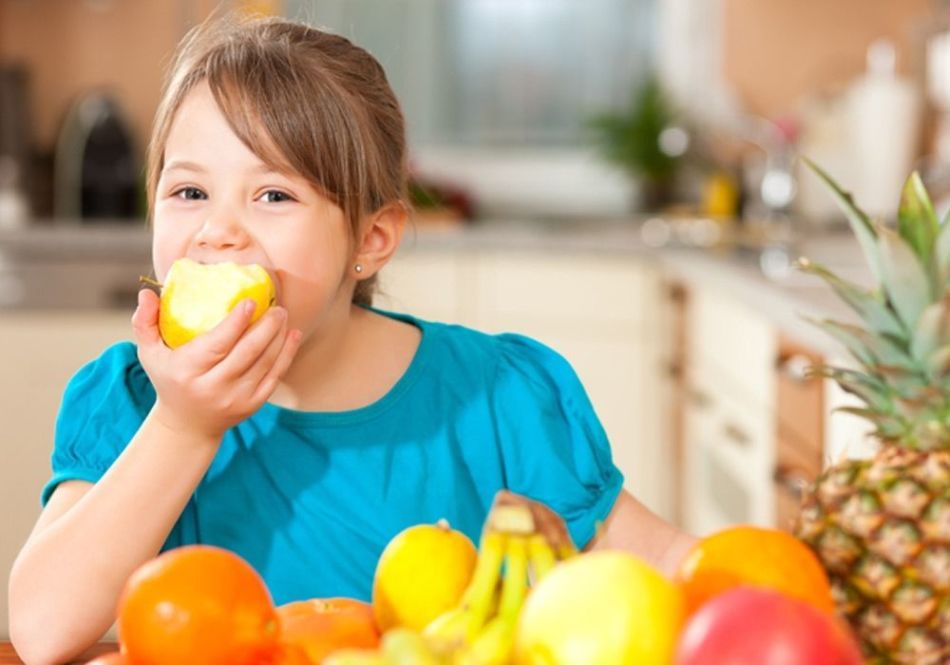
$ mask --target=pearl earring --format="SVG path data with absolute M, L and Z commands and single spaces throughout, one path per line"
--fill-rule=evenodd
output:
M 355 272 L 358 273 L 362 273 L 363 269 L 363 266 L 360 264 L 356 264 L 354 268 Z

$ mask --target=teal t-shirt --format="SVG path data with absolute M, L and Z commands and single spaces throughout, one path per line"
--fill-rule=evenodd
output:
M 418 326 L 422 333 L 420 345 L 405 374 L 385 396 L 369 406 L 345 412 L 302 412 L 269 404 L 225 434 L 219 451 L 167 539 L 164 549 L 195 543 L 218 545 L 242 555 L 263 576 L 277 604 L 306 598 L 340 596 L 370 600 L 375 563 L 388 541 L 405 527 L 445 519 L 476 542 L 496 491 L 505 488 L 548 504 L 565 518 L 573 540 L 583 548 L 609 513 L 622 487 L 622 475 L 612 462 L 609 443 L 581 383 L 567 361 L 543 344 L 515 334 L 488 335 L 460 326 L 423 321 L 406 315 L 383 313 Z M 44 505 L 58 484 L 71 478 L 96 483 L 132 439 L 155 400 L 154 390 L 129 341 L 109 347 L 101 356 L 81 369 L 67 385 L 56 426 L 51 477 L 41 493 Z

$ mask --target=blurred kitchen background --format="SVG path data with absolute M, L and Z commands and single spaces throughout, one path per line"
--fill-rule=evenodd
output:
M 803 321 L 802 315 L 848 317 L 822 286 L 793 270 L 792 261 L 803 253 L 862 283 L 869 276 L 832 200 L 797 158 L 808 155 L 854 192 L 870 213 L 887 221 L 894 216 L 903 178 L 917 168 L 942 212 L 950 207 L 950 3 L 931 0 L 275 0 L 0 0 L 0 416 L 4 433 L 0 504 L 6 506 L 0 562 L 7 570 L 38 512 L 59 400 L 67 378 L 110 343 L 127 337 L 138 276 L 151 270 L 142 181 L 143 154 L 169 54 L 183 34 L 222 5 L 237 11 L 286 15 L 348 35 L 380 58 L 405 108 L 410 141 L 415 220 L 395 261 L 383 272 L 380 306 L 491 330 L 519 330 L 553 345 L 576 366 L 607 429 L 629 489 L 660 514 L 698 534 L 741 521 L 789 527 L 801 489 L 830 458 L 867 452 L 862 421 L 831 412 L 849 398 L 804 370 L 816 361 L 847 363 L 841 349 Z

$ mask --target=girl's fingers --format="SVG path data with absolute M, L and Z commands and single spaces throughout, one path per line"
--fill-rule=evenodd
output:
M 294 329 L 289 332 L 284 340 L 278 356 L 273 365 L 260 382 L 252 398 L 253 403 L 263 403 L 269 398 L 276 388 L 277 384 L 289 368 L 299 348 L 303 336 L 301 331 Z
M 242 387 L 248 393 L 253 393 L 260 381 L 268 372 L 272 368 L 284 345 L 287 337 L 287 321 L 285 316 L 275 335 L 270 338 L 266 346 L 243 372 L 239 377 Z M 243 339 L 237 348 L 239 349 L 245 343 Z
M 258 360 L 276 337 L 283 338 L 283 332 L 287 319 L 286 309 L 279 307 L 272 307 L 257 321 L 246 332 L 233 346 L 229 354 L 218 363 L 213 372 L 219 379 L 233 380 L 243 376 Z
M 194 339 L 182 348 L 188 347 L 201 356 L 200 364 L 206 369 L 217 365 L 227 358 L 230 352 L 247 329 L 256 307 L 255 301 L 249 299 L 245 299 L 232 309 L 224 320 L 208 332 Z
M 148 289 L 143 289 L 138 292 L 138 304 L 131 321 L 136 342 L 141 346 L 149 346 L 161 342 L 158 325 L 159 305 L 159 297 L 152 291 Z

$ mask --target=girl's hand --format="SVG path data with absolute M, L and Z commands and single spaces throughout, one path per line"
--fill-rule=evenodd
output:
M 210 331 L 173 350 L 166 346 L 160 336 L 158 325 L 159 296 L 149 290 L 140 290 L 138 297 L 138 306 L 132 318 L 139 359 L 155 388 L 158 397 L 152 414 L 170 430 L 193 432 L 219 442 L 225 431 L 251 415 L 268 399 L 287 370 L 299 346 L 301 334 L 298 330 L 287 331 L 287 311 L 274 305 L 249 328 L 254 306 L 250 299 L 238 304 L 220 324 Z

